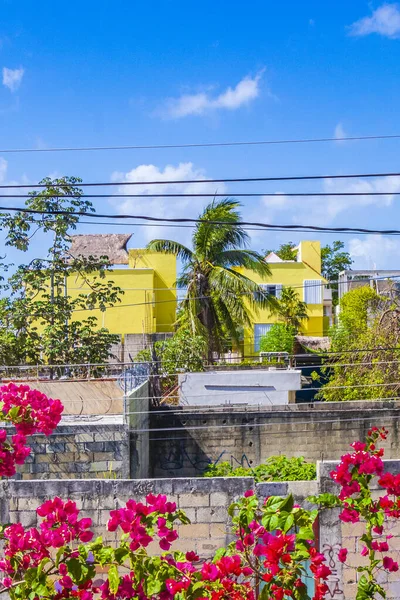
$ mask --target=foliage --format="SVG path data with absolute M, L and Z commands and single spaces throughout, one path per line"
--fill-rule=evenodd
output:
M 201 336 L 206 340 L 208 361 L 212 363 L 214 352 L 220 353 L 227 334 L 237 345 L 240 340 L 240 334 L 243 327 L 251 324 L 250 310 L 256 311 L 257 306 L 270 306 L 273 302 L 258 284 L 240 271 L 244 269 L 262 278 L 270 274 L 270 270 L 262 255 L 246 248 L 250 238 L 240 224 L 239 203 L 230 199 L 211 202 L 200 216 L 201 221 L 196 224 L 192 239 L 193 251 L 177 242 L 166 240 L 153 240 L 147 247 L 153 251 L 176 255 L 183 263 L 183 271 L 177 282 L 178 287 L 186 289 L 186 295 L 181 304 L 178 326 L 189 330 L 192 335 Z M 215 221 L 219 224 L 211 224 L 206 221 Z
M 328 286 L 333 290 L 332 294 L 335 305 L 337 303 L 338 289 L 338 284 L 337 282 L 340 272 L 351 268 L 353 261 L 349 253 L 343 251 L 344 243 L 340 241 L 334 241 L 331 246 L 327 245 L 321 248 L 321 271 L 323 276 L 329 281 L 334 282 Z
M 278 323 L 273 325 L 270 329 L 260 340 L 260 351 L 265 352 L 285 352 L 292 353 L 295 339 L 295 331 L 293 327 Z
M 295 248 L 296 244 L 292 242 L 281 244 L 278 250 L 267 250 L 263 251 L 263 255 L 268 256 L 272 251 L 282 260 L 297 261 L 297 251 Z
M 160 362 L 159 373 L 164 376 L 168 376 L 175 375 L 178 371 L 189 372 L 196 372 L 204 370 L 204 358 L 207 350 L 204 338 L 200 336 L 192 336 L 188 330 L 184 329 L 180 329 L 171 337 L 163 341 L 159 341 L 155 342 L 155 351 L 157 358 Z M 151 363 L 153 359 L 150 349 L 146 349 L 139 352 L 135 358 L 135 362 L 147 362 Z
M 392 398 L 398 396 L 400 376 L 400 344 L 399 299 L 395 289 L 388 298 L 380 298 L 370 287 L 363 287 L 351 291 L 343 296 L 339 318 L 339 325 L 333 329 L 331 350 L 335 353 L 325 359 L 320 380 L 324 383 L 316 397 L 329 401 L 363 400 Z
M 300 296 L 294 288 L 287 286 L 289 287 L 283 287 L 280 297 L 271 308 L 271 313 L 276 315 L 286 326 L 291 328 L 297 332 L 299 331 L 303 322 L 309 318 L 307 304 L 300 300 Z
M 45 186 L 40 192 L 32 192 L 24 204 L 28 211 L 49 211 L 58 214 L 41 214 L 38 220 L 36 213 L 21 211 L 12 215 L 2 214 L 2 225 L 7 231 L 6 244 L 26 252 L 34 235 L 52 238 L 46 259 L 34 259 L 28 264 L 21 264 L 7 282 L 9 297 L 0 302 L 0 354 L 3 364 L 40 363 L 44 360 L 51 364 L 91 362 L 95 363 L 104 362 L 110 355 L 110 348 L 119 338 L 99 326 L 96 316 L 85 317 L 85 310 L 98 308 L 102 311 L 120 301 L 122 290 L 104 277 L 110 266 L 107 256 L 98 258 L 70 255 L 70 231 L 76 229 L 80 217 L 72 213 L 93 211 L 92 203 L 82 198 L 82 192 L 78 185 L 80 180 L 71 176 L 54 180 L 47 178 L 40 182 Z M 79 276 L 86 289 L 73 298 L 68 292 L 68 280 L 73 276 Z
M 316 465 L 313 463 L 307 463 L 302 456 L 298 458 L 294 457 L 289 458 L 283 455 L 279 456 L 271 456 L 263 463 L 253 468 L 240 466 L 234 467 L 228 462 L 221 462 L 217 464 L 210 464 L 204 473 L 204 477 L 241 477 L 252 476 L 256 482 L 277 481 L 291 481 L 312 480 L 316 479 Z

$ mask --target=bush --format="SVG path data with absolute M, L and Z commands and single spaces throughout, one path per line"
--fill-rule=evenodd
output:
M 274 324 L 269 331 L 265 335 L 261 337 L 260 344 L 260 351 L 265 352 L 285 352 L 292 353 L 294 344 L 295 334 L 294 328 L 283 324 Z
M 228 462 L 223 462 L 216 464 L 210 464 L 204 473 L 204 477 L 234 477 L 253 476 L 256 482 L 313 480 L 316 479 L 316 465 L 313 463 L 307 463 L 303 457 L 298 458 L 294 457 L 289 458 L 284 455 L 280 456 L 273 456 L 269 458 L 263 463 L 255 467 L 234 467 Z

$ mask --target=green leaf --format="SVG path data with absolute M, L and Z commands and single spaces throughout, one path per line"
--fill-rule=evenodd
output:
M 51 560 L 51 559 L 47 557 L 46 557 L 42 559 L 37 569 L 37 578 L 41 578 L 40 577 L 46 564 L 52 561 Z
M 294 515 L 290 513 L 287 517 L 285 521 L 284 528 L 283 528 L 285 533 L 289 531 L 293 526 L 294 522 Z
M 280 508 L 281 511 L 285 511 L 288 512 L 292 511 L 294 504 L 294 499 L 292 494 L 290 494 L 284 501 L 281 505 Z
M 272 530 L 272 531 L 278 528 L 279 522 L 279 516 L 276 514 L 275 514 L 271 517 L 270 522 L 270 530 Z
M 66 561 L 66 562 L 68 569 L 69 572 L 75 582 L 75 583 L 79 583 L 82 577 L 82 564 L 77 558 L 73 558 Z
M 115 595 L 118 590 L 120 579 L 116 565 L 111 565 L 108 571 L 108 577 L 110 592 Z
M 297 539 L 309 540 L 313 540 L 314 538 L 314 533 L 312 528 L 310 527 L 304 526 L 306 527 L 301 527 L 298 533 L 297 534 Z
M 121 564 L 126 560 L 129 555 L 129 548 L 119 547 L 114 552 L 115 560 L 120 564 Z
M 57 551 L 55 561 L 56 567 L 58 567 L 60 562 L 61 562 L 61 558 L 63 555 L 65 550 L 65 546 L 61 546 Z
M 155 577 L 148 577 L 146 580 L 146 594 L 151 597 L 152 596 L 159 593 L 162 589 L 163 583 L 159 578 Z

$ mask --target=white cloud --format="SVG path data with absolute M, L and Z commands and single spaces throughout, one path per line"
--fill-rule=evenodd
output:
M 21 83 L 24 74 L 24 70 L 22 67 L 18 69 L 10 69 L 6 67 L 3 67 L 3 85 L 8 88 L 9 88 L 11 92 L 15 92 L 19 87 Z
M 111 202 L 121 214 L 140 214 L 166 218 L 183 217 L 196 218 L 200 213 L 206 204 L 212 201 L 212 197 L 201 196 L 197 197 L 170 197 L 156 198 L 153 194 L 181 194 L 188 193 L 203 194 L 226 193 L 226 186 L 222 183 L 191 183 L 175 184 L 170 181 L 186 181 L 190 180 L 199 181 L 206 179 L 205 170 L 195 167 L 191 162 L 168 165 L 162 168 L 152 164 L 145 164 L 137 166 L 127 173 L 119 172 L 113 172 L 111 179 L 115 182 L 158 181 L 163 182 L 158 185 L 149 185 L 145 183 L 132 186 L 120 186 L 115 193 L 127 195 L 132 194 L 144 194 L 145 198 L 110 198 Z M 161 235 L 165 238 L 167 225 L 155 225 L 151 227 L 143 228 L 143 234 L 146 241 Z M 170 229 L 169 233 L 174 238 L 187 243 L 190 237 L 190 229 Z
M 262 70 L 254 77 L 246 76 L 233 88 L 229 87 L 222 93 L 214 97 L 207 93 L 203 92 L 195 94 L 184 94 L 180 98 L 167 100 L 166 107 L 161 113 L 168 118 L 176 119 L 192 115 L 202 115 L 208 112 L 219 109 L 234 110 L 248 104 L 259 96 L 260 92 L 260 82 L 263 72 Z
M 394 198 L 393 192 L 400 192 L 400 177 L 382 178 L 377 177 L 368 180 L 362 179 L 347 180 L 335 179 L 324 179 L 320 188 L 313 191 L 328 194 L 327 196 L 303 197 L 279 196 L 262 196 L 257 209 L 263 211 L 267 208 L 272 222 L 277 223 L 290 221 L 295 224 L 303 224 L 318 225 L 331 223 L 340 215 L 350 211 L 370 206 L 387 207 L 391 206 Z M 332 193 L 355 193 L 360 195 L 352 196 L 333 196 Z M 385 195 L 367 196 L 370 192 L 389 192 Z
M 370 17 L 365 17 L 357 21 L 350 26 L 350 34 L 354 36 L 365 36 L 374 33 L 390 38 L 397 38 L 400 34 L 400 12 L 398 4 L 385 3 L 374 11 Z
M 335 128 L 334 133 L 334 138 L 341 144 L 340 139 L 343 138 L 347 137 L 347 134 L 343 127 L 342 123 L 338 123 Z
M 387 237 L 380 235 L 367 235 L 364 239 L 354 238 L 350 239 L 348 243 L 349 252 L 354 260 L 353 268 L 369 269 L 398 268 L 398 256 L 400 252 L 400 240 Z

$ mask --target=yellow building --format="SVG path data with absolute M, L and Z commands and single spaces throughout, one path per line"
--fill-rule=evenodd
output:
M 172 333 L 176 317 L 176 293 L 175 286 L 177 277 L 175 256 L 151 252 L 145 249 L 126 249 L 131 234 L 96 234 L 72 236 L 71 256 L 96 256 L 107 255 L 114 266 L 106 275 L 105 281 L 112 281 L 124 291 L 121 302 L 103 312 L 96 310 L 76 313 L 77 320 L 92 314 L 97 317 L 100 326 L 105 326 L 111 333 L 123 335 L 130 334 Z M 67 283 L 67 293 L 73 297 L 82 293 L 90 293 L 90 288 L 79 275 L 69 277 Z
M 302 334 L 310 336 L 322 336 L 326 332 L 327 320 L 324 316 L 324 279 L 321 274 L 321 249 L 319 241 L 301 241 L 297 248 L 297 261 L 285 261 L 281 259 L 274 253 L 270 253 L 265 259 L 271 269 L 271 275 L 263 280 L 252 272 L 241 268 L 241 272 L 262 286 L 270 294 L 278 298 L 284 286 L 292 287 L 297 291 L 301 300 L 307 303 L 309 319 L 304 322 Z M 258 352 L 260 339 L 270 328 L 273 324 L 279 322 L 278 316 L 273 315 L 266 309 L 260 309 L 252 314 L 253 325 L 251 329 L 246 329 L 244 333 L 244 355 L 248 356 Z

